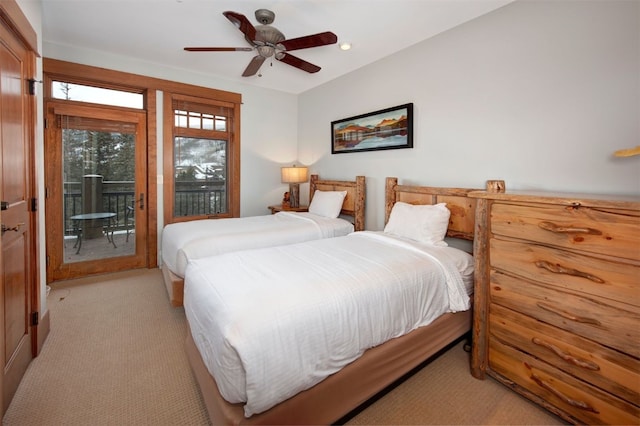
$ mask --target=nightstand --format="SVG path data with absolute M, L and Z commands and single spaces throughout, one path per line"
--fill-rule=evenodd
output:
M 271 214 L 274 214 L 281 211 L 302 212 L 307 212 L 308 210 L 308 206 L 300 206 L 296 208 L 290 208 L 292 207 L 287 208 L 283 208 L 282 205 L 273 205 L 267 207 L 271 210 Z

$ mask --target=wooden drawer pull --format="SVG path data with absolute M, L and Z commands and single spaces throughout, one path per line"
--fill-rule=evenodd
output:
M 591 361 L 575 357 L 567 353 L 556 346 L 542 340 L 536 337 L 531 340 L 535 344 L 543 347 L 551 351 L 566 362 L 573 364 L 579 367 L 595 371 L 599 371 L 600 370 L 599 366 L 595 363 Z
M 566 403 L 577 408 L 599 414 L 597 410 L 586 402 L 582 401 L 578 401 L 568 397 L 558 390 L 554 388 L 549 384 L 543 381 L 541 378 L 534 374 L 529 377 L 540 386 L 545 389 L 552 393 Z
M 537 306 L 542 309 L 548 311 L 575 322 L 597 325 L 599 326 L 602 324 L 596 319 L 578 316 L 565 311 L 561 310 L 549 305 L 542 302 L 538 302 Z
M 556 233 L 579 234 L 602 235 L 602 232 L 596 229 L 591 228 L 569 227 L 564 226 L 560 226 L 551 222 L 543 221 L 538 224 L 539 227 L 548 231 Z
M 535 264 L 538 268 L 542 268 L 547 270 L 553 273 L 570 275 L 585 278 L 597 283 L 604 283 L 604 280 L 592 274 L 575 269 L 571 268 L 567 268 L 561 265 L 552 263 L 547 261 L 536 261 Z

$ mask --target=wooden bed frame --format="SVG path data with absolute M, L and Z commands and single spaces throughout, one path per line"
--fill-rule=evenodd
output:
M 310 203 L 316 190 L 327 191 L 347 191 L 343 204 L 341 212 L 341 216 L 351 216 L 353 219 L 354 229 L 357 231 L 364 230 L 365 212 L 365 201 L 366 189 L 364 176 L 357 176 L 355 181 L 325 180 L 319 179 L 318 174 L 310 175 L 310 190 L 309 201 Z M 164 262 L 161 267 L 163 278 L 169 297 L 172 306 L 177 307 L 183 307 L 184 280 L 169 269 Z
M 472 312 L 446 313 L 427 326 L 421 327 L 405 335 L 368 350 L 358 359 L 311 388 L 277 405 L 265 412 L 245 419 L 242 404 L 231 404 L 223 399 L 213 378 L 206 368 L 190 334 L 187 336 L 186 347 L 189 360 L 203 397 L 211 422 L 217 424 L 331 424 L 344 417 L 376 394 L 441 350 L 471 330 Z M 413 204 L 433 204 L 445 202 L 452 213 L 447 236 L 472 240 L 474 233 L 476 199 L 466 197 L 468 193 L 480 189 L 444 188 L 398 185 L 397 178 L 386 178 L 386 223 L 392 207 L 397 200 Z

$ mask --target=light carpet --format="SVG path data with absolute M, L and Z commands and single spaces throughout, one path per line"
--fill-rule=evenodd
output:
M 208 425 L 209 421 L 198 387 L 191 373 L 184 349 L 187 326 L 183 309 L 170 307 L 160 270 L 154 269 L 133 271 L 55 283 L 47 299 L 51 320 L 51 331 L 39 356 L 31 363 L 3 420 L 4 425 Z M 562 424 L 561 420 L 491 379 L 480 381 L 469 375 L 469 354 L 464 352 L 460 342 L 400 385 L 348 420 L 346 424 L 528 424 L 549 425 Z

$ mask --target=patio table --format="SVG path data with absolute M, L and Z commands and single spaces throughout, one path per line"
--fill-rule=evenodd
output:
M 103 228 L 108 241 L 116 248 L 117 248 L 113 238 L 113 221 L 116 216 L 116 213 L 110 212 L 98 212 L 94 213 L 89 213 L 76 215 L 69 217 L 73 222 L 77 239 L 74 248 L 77 248 L 76 254 L 79 254 L 82 243 L 82 234 L 83 228 L 82 223 L 86 223 L 88 221 L 103 221 Z

